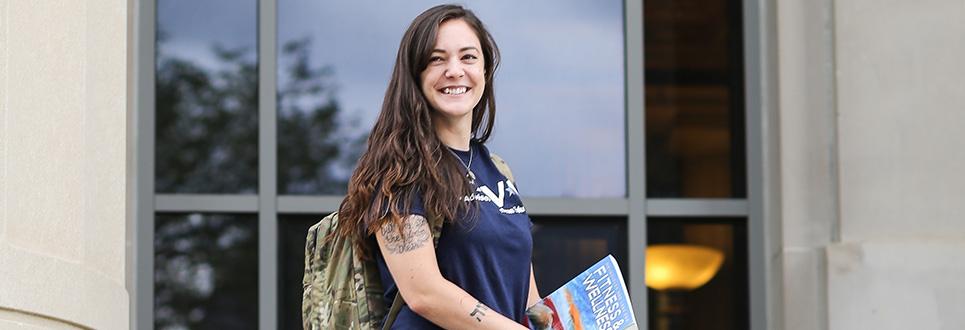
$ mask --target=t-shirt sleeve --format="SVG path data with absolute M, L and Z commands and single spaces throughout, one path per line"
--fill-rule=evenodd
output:
M 410 208 L 407 213 L 407 215 L 419 215 L 425 217 L 426 213 L 424 209 L 424 204 L 420 193 L 415 193 L 411 199 L 411 203 Z M 400 202 L 399 209 L 404 211 L 404 205 Z
M 401 212 L 403 216 L 412 215 L 418 215 L 426 217 L 426 213 L 424 209 L 424 204 L 420 193 L 417 192 L 412 194 L 410 207 L 408 211 L 405 210 L 405 203 L 402 199 L 397 202 L 397 209 Z M 387 202 L 383 202 L 380 214 L 389 214 L 390 212 Z M 364 223 L 366 227 L 370 226 L 375 219 L 368 219 L 368 223 Z M 386 200 L 386 197 L 380 196 Z M 373 197 L 373 205 L 375 199 Z

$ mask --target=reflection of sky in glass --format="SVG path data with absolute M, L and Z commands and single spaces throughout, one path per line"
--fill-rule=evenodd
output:
M 212 50 L 214 45 L 220 45 L 228 49 L 244 48 L 249 50 L 246 59 L 255 60 L 257 52 L 257 8 L 255 0 L 205 0 L 201 1 L 185 0 L 158 0 L 157 5 L 157 26 L 162 38 L 170 39 L 158 44 L 158 54 L 172 56 L 190 60 L 208 70 L 219 68 L 222 63 L 217 58 Z
M 525 194 L 532 196 L 559 197 L 621 197 L 625 195 L 625 159 L 623 23 L 622 1 L 575 1 L 539 0 L 535 1 L 480 1 L 467 3 L 490 29 L 502 52 L 502 63 L 496 77 L 497 125 L 489 146 L 511 164 Z M 346 123 L 353 118 L 361 119 L 357 134 L 366 134 L 377 116 L 402 34 L 413 18 L 438 2 L 422 1 L 394 2 L 356 1 L 352 2 L 280 0 L 278 8 L 278 45 L 309 36 L 312 40 L 312 59 L 316 65 L 331 66 L 337 87 L 336 97 L 342 108 L 340 123 Z M 226 37 L 225 42 L 242 42 L 255 31 L 232 30 L 216 35 Z M 280 75 L 278 84 L 283 86 L 288 77 Z M 279 56 L 279 67 L 286 67 L 285 59 Z

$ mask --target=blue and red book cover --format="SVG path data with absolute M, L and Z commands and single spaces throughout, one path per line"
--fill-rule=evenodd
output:
M 638 329 L 625 283 L 618 264 L 612 255 L 608 255 L 538 303 L 528 308 L 526 312 L 530 329 L 543 330 L 611 330 Z

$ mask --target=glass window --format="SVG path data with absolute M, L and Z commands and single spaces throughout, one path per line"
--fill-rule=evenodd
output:
M 189 1 L 157 0 L 156 116 L 156 191 L 163 193 L 253 193 L 257 191 L 258 138 L 257 91 L 258 87 L 256 33 L 257 16 L 256 0 L 227 0 Z
M 548 217 L 533 217 L 533 255 L 534 271 L 541 296 L 545 297 L 586 269 L 611 253 L 621 266 L 625 280 L 631 280 L 627 275 L 627 249 L 626 218 Z
M 623 27 L 623 1 L 585 1 L 539 0 L 535 1 L 468 1 L 468 5 L 486 24 L 502 51 L 502 62 L 496 77 L 497 125 L 489 147 L 510 163 L 526 195 L 546 197 L 625 197 L 625 105 Z M 380 3 L 376 6 L 340 1 L 312 1 L 279 0 L 278 28 L 279 194 L 341 194 L 364 145 L 364 141 L 378 114 L 402 34 L 413 18 L 438 2 L 420 1 Z
M 747 236 L 745 220 L 730 218 L 701 218 L 695 219 L 649 218 L 647 229 L 648 247 L 670 244 L 680 246 L 709 248 L 722 256 L 722 263 L 708 282 L 691 290 L 677 289 L 648 289 L 649 328 L 657 330 L 672 329 L 749 329 L 749 322 Z M 659 264 L 656 257 L 648 255 L 647 267 L 672 267 L 668 265 Z M 679 280 L 688 277 L 671 268 L 667 273 L 676 275 Z M 695 260 L 683 255 L 671 255 L 675 260 Z
M 154 297 L 155 329 L 256 329 L 258 321 L 258 252 L 257 218 L 253 215 L 193 214 L 160 214 L 156 216 L 154 242 L 155 264 L 154 277 L 155 293 Z
M 326 215 L 285 215 L 279 217 L 279 252 L 280 256 L 279 263 L 280 268 L 278 273 L 280 294 L 278 310 L 279 329 L 294 329 L 302 327 L 301 309 L 303 288 L 302 282 L 304 273 L 305 246 L 308 229 Z
M 724 198 L 745 197 L 744 106 L 741 0 L 649 0 L 644 2 L 647 178 L 647 192 L 649 197 L 683 197 Z

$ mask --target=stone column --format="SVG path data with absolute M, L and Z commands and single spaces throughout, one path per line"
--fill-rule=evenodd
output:
M 129 325 L 129 296 L 124 284 L 128 273 L 125 267 L 126 102 L 127 80 L 127 0 L 64 1 L 46 0 L 0 0 L 0 328 L 72 328 L 127 329 Z

